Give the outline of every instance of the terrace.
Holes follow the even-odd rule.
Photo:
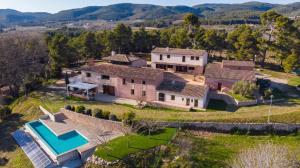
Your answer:
[[[96,146],[106,142],[123,135],[122,131],[123,128],[121,123],[110,121],[103,121],[90,116],[83,115],[62,109],[58,113],[52,114],[40,106],[41,111],[45,114],[39,119],[25,124],[25,130],[24,134],[34,143],[39,145],[35,145],[35,150],[44,153],[44,157],[50,159],[50,161],[60,166],[74,161],[78,164],[84,163],[88,157],[94,153]],[[30,155],[26,153],[25,149],[23,149],[34,165],[36,160]],[[21,146],[22,138],[20,142],[16,139]]]

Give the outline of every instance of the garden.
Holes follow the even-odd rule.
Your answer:
[[[176,134],[176,129],[172,128],[165,128],[160,131],[150,134],[152,135],[144,134],[133,134],[127,135],[123,137],[120,137],[109,142],[108,143],[98,147],[95,153],[95,155],[99,157],[108,161],[113,161],[121,159],[131,154],[145,150],[147,150],[157,146],[164,145],[168,144]]]

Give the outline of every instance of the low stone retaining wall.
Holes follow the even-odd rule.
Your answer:
[[[140,151],[136,153],[130,154],[126,157],[112,162],[107,161],[94,155],[93,155],[87,159],[87,163],[91,163],[98,166],[100,168],[110,168],[129,167],[144,167],[148,166],[146,161],[154,157],[159,154],[160,151],[164,151],[166,150],[166,146],[162,145],[160,146],[154,147],[150,149]],[[141,165],[137,163],[140,162],[142,162],[146,165]]]
[[[209,96],[210,99],[213,99],[222,100],[228,104],[232,104],[238,107],[246,106],[257,105],[258,103],[258,101],[256,100],[240,101],[239,101],[235,99],[229,95],[223,92],[214,91],[210,91]]]
[[[272,131],[280,133],[280,132],[284,133],[288,133],[297,132],[300,128],[300,124],[293,124],[273,123],[269,124],[265,123],[229,123],[209,122],[160,122],[157,124],[164,126],[178,128],[197,130],[202,130],[216,132],[228,133],[240,130],[258,132],[262,132],[266,131],[267,132]]]
[[[222,100],[228,104],[232,104],[236,105],[236,103],[234,99],[230,96],[222,92],[214,91],[210,90],[209,93],[209,97],[208,95],[209,99],[211,99]]]
[[[86,125],[90,126],[94,128],[99,128],[97,129],[103,130],[119,132],[124,132],[124,129],[130,129],[125,127],[124,127],[122,123],[120,122],[108,120],[100,119],[90,116],[83,114],[82,114],[67,110],[63,108],[59,111],[62,113],[68,118],[72,120],[80,123],[84,123]]]
[[[240,101],[238,101],[234,99],[236,103],[235,105],[239,107],[246,106],[250,106],[259,104],[258,103],[258,101],[256,100]]]

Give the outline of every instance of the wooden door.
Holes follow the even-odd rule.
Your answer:
[[[103,86],[103,93],[106,94],[113,96],[115,96],[115,90],[114,86],[104,85]]]
[[[218,88],[216,89],[221,90],[222,86],[222,83],[218,83]]]
[[[198,107],[198,100],[196,98],[194,101],[194,107]]]
[[[186,100],[186,106],[189,106],[190,104],[190,99],[188,97]]]

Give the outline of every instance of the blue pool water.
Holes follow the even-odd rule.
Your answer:
[[[58,136],[57,136],[46,126],[41,122],[39,121],[35,121],[33,122],[27,123],[27,124],[46,144],[52,151],[53,152],[57,155],[61,154],[78,147],[88,143],[88,140],[86,139],[82,136],[76,131],[72,131],[62,135]]]

